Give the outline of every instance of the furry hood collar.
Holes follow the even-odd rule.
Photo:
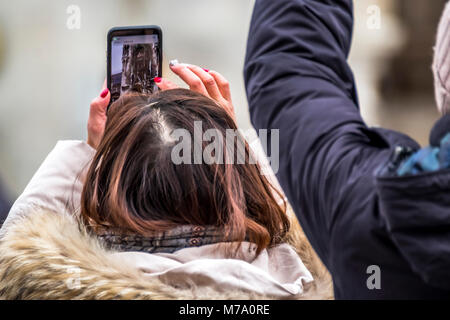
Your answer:
[[[145,277],[141,271],[121,262],[116,258],[117,252],[106,250],[97,239],[92,237],[69,216],[47,212],[36,212],[16,221],[9,229],[0,242],[0,297],[4,299],[261,299],[272,298],[252,293],[233,290],[219,292],[213,288],[193,286],[181,289],[162,281],[157,277]],[[314,281],[305,285],[303,293],[292,299],[332,299],[332,288],[330,276],[310,246],[296,221],[292,221],[292,227],[287,240],[293,246],[305,265],[314,277]]]

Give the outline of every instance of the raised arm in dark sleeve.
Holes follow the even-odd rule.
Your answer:
[[[389,153],[380,154],[380,150],[387,148],[387,142],[374,131],[368,129],[360,116],[355,86],[351,69],[347,63],[347,57],[350,50],[353,20],[352,11],[352,2],[347,0],[256,0],[249,35],[244,74],[252,122],[256,129],[279,129],[280,139],[280,165],[277,176],[310,241],[326,264],[328,255],[331,229],[342,209],[342,197],[354,174],[372,170],[372,164]]]

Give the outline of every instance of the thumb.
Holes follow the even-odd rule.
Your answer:
[[[106,87],[97,98],[95,98],[91,103],[90,108],[90,112],[92,116],[106,116],[107,107],[108,107],[110,100],[111,96],[109,91]]]
[[[110,94],[109,89],[105,88],[98,97],[97,97],[91,102],[87,128],[88,130],[88,138],[87,143],[96,149],[103,135],[105,128],[107,116],[106,114],[108,105],[110,101]]]
[[[162,92],[163,91],[178,88],[178,86],[169,80],[165,78],[157,77],[155,77],[154,80],[156,84]]]

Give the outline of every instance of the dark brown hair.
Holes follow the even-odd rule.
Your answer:
[[[273,193],[275,189],[261,173],[258,164],[250,164],[250,151],[247,143],[241,135],[237,136],[245,146],[246,159],[244,164],[215,163],[211,164],[175,164],[171,159],[172,149],[177,142],[167,138],[174,129],[181,128],[194,135],[194,121],[201,121],[203,133],[209,129],[218,129],[225,138],[227,129],[237,129],[236,124],[226,111],[213,100],[189,90],[177,89],[160,92],[152,95],[130,94],[123,96],[110,106],[105,132],[89,169],[82,194],[81,210],[83,221],[90,227],[114,228],[144,236],[150,232],[167,230],[183,224],[222,227],[225,235],[234,241],[248,240],[258,245],[258,252],[270,245],[278,242],[285,234],[290,226],[285,212],[286,206],[277,204]],[[202,149],[208,144],[202,141]],[[224,142],[223,153],[227,152]]]

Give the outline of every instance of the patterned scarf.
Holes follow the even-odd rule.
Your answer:
[[[134,251],[150,253],[172,253],[178,250],[189,247],[195,247],[222,242],[229,242],[233,240],[226,237],[222,228],[210,226],[203,227],[203,226],[182,225],[167,231],[158,232],[154,232],[147,236],[143,236],[134,234],[125,234],[108,229],[96,230],[97,237],[105,244],[107,248],[120,251]]]

